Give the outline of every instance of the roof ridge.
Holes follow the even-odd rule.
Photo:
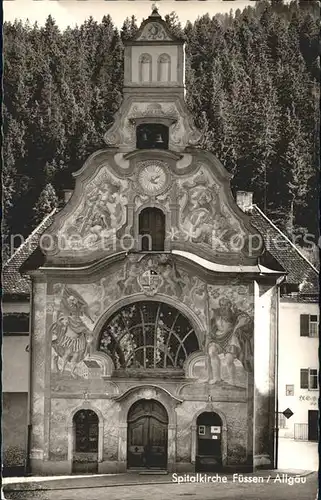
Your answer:
[[[29,235],[21,245],[17,248],[13,254],[4,264],[3,269],[9,264],[10,264],[14,257],[18,257],[17,256],[23,248],[34,235],[38,232],[41,227],[53,214],[59,210],[55,207],[51,212],[44,217],[44,218],[38,225]]]
[[[286,235],[283,231],[282,231],[272,222],[270,218],[266,216],[262,210],[255,204],[254,205],[253,203],[252,208],[258,209],[256,210],[268,221],[270,225],[280,233],[290,244],[296,251],[309,265],[319,276],[319,272],[318,270],[306,257],[298,248]]]

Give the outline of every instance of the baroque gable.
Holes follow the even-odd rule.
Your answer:
[[[71,263],[89,263],[106,256],[122,251],[140,251],[139,215],[145,208],[152,207],[158,208],[165,216],[165,250],[169,251],[175,249],[188,251],[213,262],[236,264],[253,262],[262,251],[262,247],[256,245],[253,255],[249,255],[249,239],[259,235],[249,223],[247,216],[237,208],[232,197],[229,186],[229,176],[220,163],[210,154],[195,151],[182,156],[167,152],[138,152],[120,157],[118,152],[105,150],[95,154],[76,175],[76,188],[70,201],[56,217],[54,223],[47,231],[48,243],[43,237],[43,249],[47,256],[48,263],[54,262],[62,264],[67,261]]]

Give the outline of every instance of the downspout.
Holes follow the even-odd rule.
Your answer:
[[[34,306],[34,296],[33,292],[34,286],[33,279],[31,279],[30,309],[29,332],[29,366],[28,389],[28,405],[27,414],[28,418],[27,423],[27,444],[25,468],[25,474],[27,475],[31,473],[30,455],[31,449],[31,442],[32,420],[32,368],[33,346],[33,334],[34,316],[33,312]]]
[[[278,447],[279,434],[278,415],[279,411],[278,394],[278,382],[279,360],[279,321],[280,313],[279,315],[280,301],[280,287],[285,280],[285,276],[283,276],[278,279],[277,284],[277,296],[276,319],[276,327],[275,350],[275,438],[274,469],[278,469],[278,453],[279,445]]]

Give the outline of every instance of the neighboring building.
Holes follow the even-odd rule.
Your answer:
[[[279,422],[279,436],[305,440],[318,441],[318,398],[319,392],[318,375],[319,359],[318,355],[319,337],[319,274],[317,270],[305,257],[299,250],[263,213],[259,208],[254,206],[252,210],[252,222],[259,231],[265,235],[265,242],[267,248],[287,271],[287,278],[281,289],[279,320],[279,341],[278,398]],[[282,413],[288,409],[294,414],[287,419]]]
[[[22,277],[19,271],[20,267],[37,247],[41,236],[53,220],[54,210],[30,235],[5,264],[3,268],[2,281],[3,286],[2,293],[2,315],[3,345],[2,394],[3,402],[2,423],[4,471],[10,469],[11,474],[17,474],[25,469],[27,444],[28,406],[28,397],[30,374],[29,358],[30,308],[30,301],[31,283],[27,276]]]
[[[73,471],[119,472],[131,468],[150,467],[180,471],[273,467],[275,462],[276,356],[280,287],[286,271],[290,275],[291,269],[284,264],[301,265],[302,256],[297,251],[295,260],[285,262],[266,238],[268,220],[255,205],[247,216],[249,193],[239,193],[236,204],[229,188],[230,176],[214,156],[197,148],[200,134],[195,128],[184,101],[184,43],[170,34],[155,8],[133,40],[125,42],[124,100],[112,126],[105,136],[107,148],[92,155],[75,175],[76,187],[70,199],[59,213],[50,215],[4,266],[6,312],[27,312],[30,293],[30,371],[25,358],[20,361],[30,375],[27,422],[17,419],[14,410],[17,388],[7,385],[4,416],[7,435],[4,449],[10,457],[10,449],[15,450],[14,425],[23,434],[23,425],[29,424],[26,441],[29,468],[34,473],[69,473]],[[15,356],[13,335],[3,338],[8,359]],[[265,242],[252,251],[249,242],[262,236]],[[20,337],[18,348],[26,358],[26,337]],[[32,294],[29,281],[19,276],[19,268],[32,279]],[[11,381],[10,366],[4,379]],[[304,269],[310,271],[310,264],[304,259]],[[21,391],[26,395],[27,388],[21,384]]]

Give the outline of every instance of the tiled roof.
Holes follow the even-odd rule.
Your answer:
[[[252,224],[263,236],[267,251],[280,263],[287,273],[286,282],[293,284],[299,284],[300,294],[318,294],[319,288],[319,272],[309,261],[303,254],[282,231],[278,229],[268,217],[255,205],[253,205],[250,218]]]
[[[28,296],[30,293],[30,278],[26,276],[22,276],[19,271],[20,267],[35,250],[38,246],[40,238],[44,231],[53,223],[54,214],[58,211],[55,208],[51,213],[46,216],[43,220],[22,244],[18,248],[10,258],[4,263],[2,274],[2,290],[3,296],[10,295]]]

